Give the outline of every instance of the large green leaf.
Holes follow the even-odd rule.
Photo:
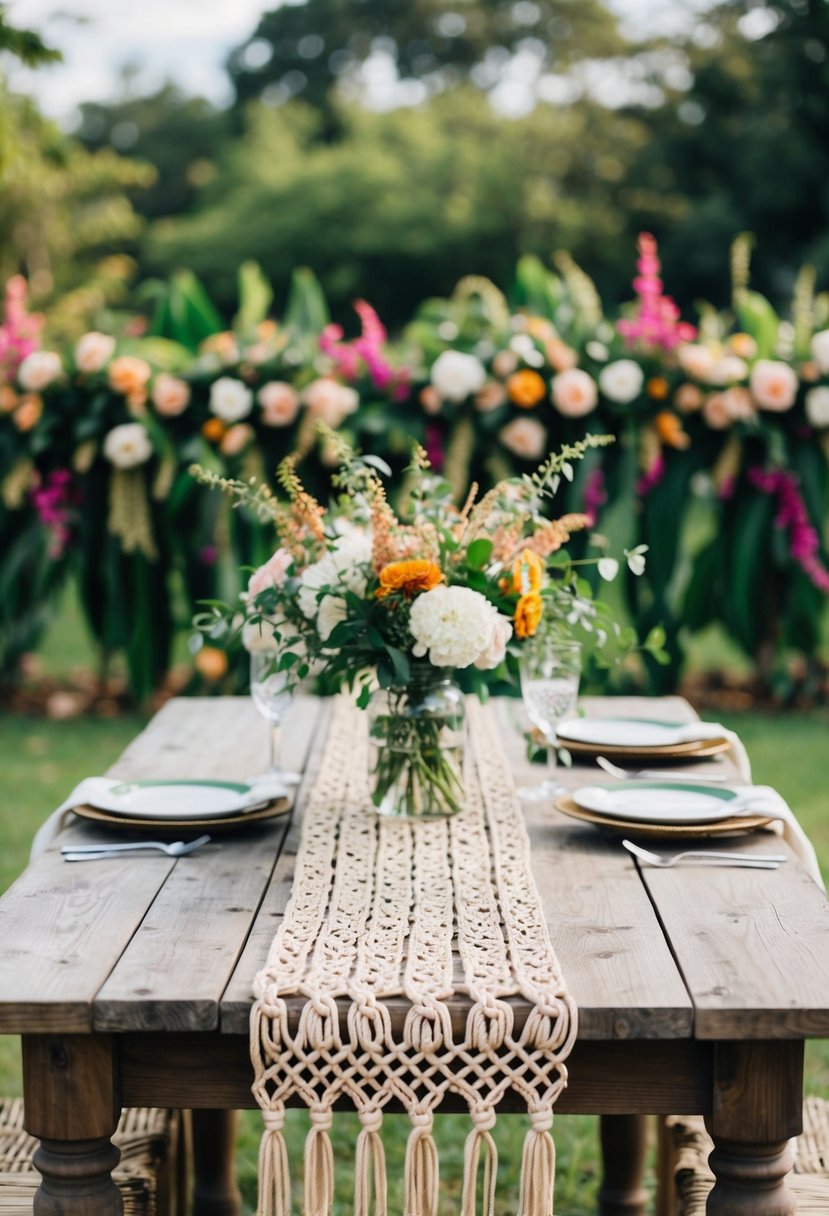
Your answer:
[[[223,329],[223,323],[203,286],[191,271],[182,268],[172,276],[165,292],[160,295],[149,329],[150,335],[169,339],[193,351],[209,336]]]
[[[779,317],[767,299],[759,293],[743,289],[737,293],[735,303],[739,325],[754,338],[757,344],[757,355],[761,358],[774,358],[777,351],[779,327]]]
[[[261,322],[266,318],[273,299],[273,291],[260,266],[253,260],[242,263],[238,273],[239,308],[233,323],[234,329],[244,335],[249,334]]]
[[[283,322],[286,327],[302,335],[318,335],[330,321],[330,316],[327,303],[319,281],[309,268],[299,267],[293,273],[287,303],[283,318]]]
[[[770,612],[774,611],[774,606],[768,602],[772,571],[770,557],[774,508],[772,500],[765,494],[753,494],[740,499],[735,505],[736,516],[734,521],[729,552],[723,573],[726,580],[725,620],[728,628],[749,655],[755,655],[759,644],[764,635]]]

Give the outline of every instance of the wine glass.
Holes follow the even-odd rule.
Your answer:
[[[581,668],[581,645],[577,642],[563,639],[553,630],[542,627],[534,636],[526,640],[522,648],[520,663],[520,673],[522,700],[532,723],[543,733],[549,749],[548,755],[551,768],[556,769],[556,730],[558,723],[573,715],[576,706]],[[526,800],[536,801],[560,794],[563,788],[553,777],[536,786],[519,788],[519,795]]]
[[[293,693],[290,683],[290,672],[278,670],[279,651],[275,649],[250,652],[250,687],[252,699],[258,711],[271,725],[270,769],[265,773],[253,780],[257,782],[270,781],[288,786],[298,784],[301,778],[299,773],[283,769],[281,765],[281,727],[283,715],[293,701]]]

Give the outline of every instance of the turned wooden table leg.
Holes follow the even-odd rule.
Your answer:
[[[792,1164],[788,1140],[802,1131],[803,1043],[781,1040],[777,1042],[728,1042],[715,1044],[712,1113],[707,1123],[715,1146],[708,1161],[716,1179],[707,1204],[707,1216],[789,1216],[796,1211],[795,1201],[785,1181]]]
[[[647,1216],[647,1192],[642,1188],[648,1139],[647,1116],[633,1115],[601,1116],[600,1125],[600,1136],[603,1165],[603,1179],[598,1198],[598,1216]]]
[[[235,1181],[235,1146],[238,1118],[237,1111],[210,1109],[192,1111],[194,1181],[193,1216],[239,1216],[241,1208],[241,1196]]]
[[[52,1036],[46,1034],[23,1037],[23,1069],[26,1130],[42,1141],[33,1161],[43,1178],[34,1199],[34,1216],[123,1216],[123,1199],[110,1174],[121,1154],[111,1141],[121,1111],[111,1038],[90,1035]]]

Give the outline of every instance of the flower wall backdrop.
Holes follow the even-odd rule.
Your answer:
[[[829,306],[804,270],[785,320],[749,286],[747,242],[737,241],[732,258],[733,300],[725,313],[704,305],[691,323],[665,295],[655,241],[641,235],[631,304],[620,317],[606,317],[593,284],[565,254],[552,272],[532,257],[521,261],[509,302],[487,279],[466,277],[449,299],[427,301],[394,344],[368,302],[355,302],[354,337],[331,323],[319,287],[308,271],[298,271],[281,319],[270,320],[271,290],[253,264],[240,269],[239,311],[227,330],[192,275],[177,275],[161,298],[149,327],[133,319],[108,332],[86,333],[70,351],[43,341],[44,319],[26,312],[24,281],[9,281],[0,341],[0,659],[7,676],[35,639],[66,577],[75,578],[88,621],[103,653],[125,652],[136,697],[146,695],[165,674],[176,629],[186,627],[197,600],[234,595],[237,565],[261,566],[270,553],[270,536],[251,512],[231,510],[187,473],[193,461],[230,479],[267,478],[286,454],[298,452],[305,484],[325,497],[336,453],[316,428],[319,420],[393,469],[390,491],[405,496],[411,442],[418,441],[461,502],[473,481],[485,489],[507,475],[530,470],[550,451],[596,432],[615,434],[617,443],[591,452],[574,469],[565,507],[586,514],[614,550],[648,546],[647,570],[626,584],[627,610],[640,632],[666,624],[673,664],[652,673],[664,688],[677,677],[684,633],[718,621],[769,679],[786,651],[817,657],[829,588],[824,536],[829,448]]]

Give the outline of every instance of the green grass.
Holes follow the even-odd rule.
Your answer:
[[[33,832],[79,778],[106,770],[140,727],[141,719],[51,721],[1,715],[0,720],[0,752],[3,758],[4,796],[0,806],[0,889],[4,889],[25,865]],[[795,807],[820,856],[825,872],[829,874],[829,819],[824,808],[822,757],[829,724],[828,716],[729,714],[726,723],[741,734],[753,760],[756,781],[775,785]],[[557,1211],[560,1216],[585,1216],[594,1211],[599,1167],[595,1118],[568,1116],[557,1121]],[[469,1120],[446,1115],[435,1122],[442,1169],[442,1213],[457,1210],[460,1169]],[[64,672],[91,659],[79,613],[70,601],[42,651],[49,670]],[[500,1119],[495,1135],[499,1150],[499,1216],[512,1212],[526,1121],[515,1117]],[[243,1115],[238,1154],[238,1171],[247,1210],[254,1207],[260,1118],[255,1111]],[[350,1212],[350,1168],[358,1125],[355,1117],[338,1118],[333,1131],[340,1213]],[[401,1117],[390,1117],[384,1129],[391,1189],[390,1211],[401,1210],[400,1189],[408,1121]],[[829,1097],[829,1045],[807,1044],[807,1089]],[[0,1037],[0,1094],[21,1092],[17,1039]],[[286,1132],[292,1161],[300,1160],[307,1119],[301,1112],[290,1112]]]

